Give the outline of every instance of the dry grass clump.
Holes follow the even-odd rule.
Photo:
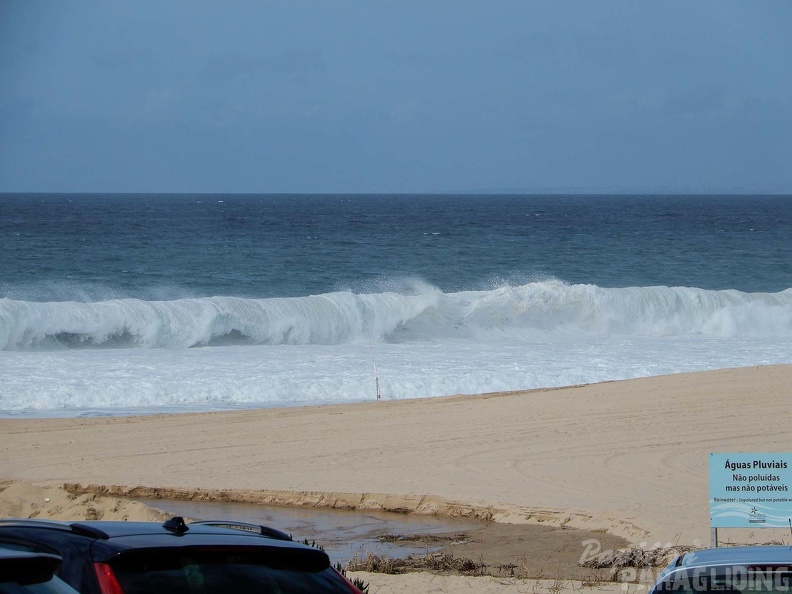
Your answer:
[[[616,550],[608,550],[592,558],[578,563],[579,566],[595,569],[609,568],[608,580],[613,581],[618,581],[624,568],[647,568],[664,567],[679,554],[695,549],[696,547],[682,545],[673,547],[657,547],[646,549],[639,546]]]
[[[474,561],[467,558],[458,558],[446,553],[428,553],[422,556],[415,556],[411,555],[404,558],[395,558],[369,553],[363,557],[356,555],[347,563],[346,571],[361,571],[377,573],[396,574],[425,570],[429,570],[445,572],[455,572],[466,575],[483,575],[487,567],[484,563]]]

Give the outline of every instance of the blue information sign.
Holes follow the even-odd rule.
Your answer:
[[[789,527],[792,519],[792,453],[710,453],[709,460],[710,512],[712,528],[734,528]]]

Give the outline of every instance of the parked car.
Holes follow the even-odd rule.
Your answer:
[[[724,547],[690,551],[676,557],[660,574],[648,594],[661,594],[665,593],[684,594],[702,593],[707,594],[750,594],[792,592],[792,546],[754,546]]]
[[[0,548],[0,594],[79,594],[53,574],[61,564],[61,558],[56,555]]]
[[[360,590],[332,567],[326,553],[316,548],[295,542],[290,535],[268,527],[226,521],[185,523],[179,516],[162,523],[103,521],[67,522],[43,520],[0,520],[0,545],[41,553],[50,553],[62,557],[63,562],[56,574],[82,594],[140,594],[147,593],[192,594],[263,593],[302,594],[361,594]]]

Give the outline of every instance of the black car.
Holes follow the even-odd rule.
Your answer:
[[[0,594],[79,594],[53,574],[61,564],[60,556],[44,553],[37,553],[0,548]]]
[[[331,566],[327,554],[316,548],[294,542],[289,535],[271,528],[234,522],[185,522],[177,516],[161,524],[154,522],[119,522],[101,521],[65,522],[42,520],[0,520],[0,547],[5,547],[60,556],[64,561],[56,574],[82,594],[139,594],[148,593],[195,594],[257,593],[308,594],[361,594],[357,588]]]

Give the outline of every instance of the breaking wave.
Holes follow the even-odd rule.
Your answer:
[[[571,285],[554,280],[515,286],[503,286],[492,290],[445,293],[432,286],[416,286],[411,291],[364,294],[341,292],[290,298],[253,299],[233,297],[214,297],[151,301],[136,299],[117,299],[94,302],[36,302],[0,298],[0,350],[14,350],[92,347],[117,348],[182,348],[239,344],[339,344],[372,341],[397,342],[428,341],[453,338],[483,340],[580,335],[681,336],[698,334],[733,337],[792,337],[792,288],[778,293],[746,293],[733,290],[716,291],[685,287],[651,287],[605,288],[592,285]]]

